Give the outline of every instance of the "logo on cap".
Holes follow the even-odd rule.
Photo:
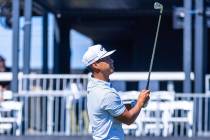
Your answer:
[[[101,46],[100,50],[103,51],[105,49]]]
[[[88,48],[88,49],[83,56],[82,62],[87,66],[88,66],[93,63],[100,59],[110,55],[116,51],[114,50],[107,52],[106,50],[102,45],[98,44],[96,45],[94,45]]]

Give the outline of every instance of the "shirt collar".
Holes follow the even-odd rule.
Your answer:
[[[111,87],[111,83],[109,82],[97,79],[90,76],[89,79],[91,82],[92,83],[99,85],[107,86]]]

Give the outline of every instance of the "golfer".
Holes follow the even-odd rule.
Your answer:
[[[111,51],[107,51],[100,45],[95,45],[88,48],[83,57],[83,62],[89,69],[92,73],[91,77],[89,78],[87,90],[88,91],[87,98],[87,102],[88,114],[92,131],[93,139],[96,140],[124,140],[124,133],[122,127],[122,122],[129,125],[133,123],[139,114],[141,110],[145,103],[149,100],[149,96],[150,92],[149,90],[143,90],[141,91],[136,103],[133,107],[129,106],[126,107],[122,102],[116,90],[111,86],[110,82],[109,77],[114,71],[113,61],[110,56],[112,54],[116,51],[115,50]]]

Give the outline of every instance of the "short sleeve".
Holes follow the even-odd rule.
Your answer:
[[[114,117],[121,115],[125,110],[126,109],[122,101],[121,100],[119,95],[113,92],[108,92],[110,93],[107,93],[102,101],[101,106],[101,108],[107,111]]]

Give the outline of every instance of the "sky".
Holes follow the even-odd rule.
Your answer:
[[[71,60],[71,67],[74,69],[81,69],[85,68],[81,61],[82,60],[82,56],[87,49],[88,47],[92,45],[92,40],[78,32],[74,30],[71,30],[70,33],[70,41],[71,39],[70,44],[72,53]],[[37,69],[41,68],[42,64],[42,18],[40,17],[35,17],[33,18],[32,19],[32,28],[31,49],[31,59],[31,68]],[[1,55],[6,59],[6,63],[8,67],[12,67],[12,31],[11,29],[7,29],[0,25],[0,55]],[[49,64],[49,68],[52,68],[53,64],[53,25],[54,27],[53,19],[53,15],[49,15],[49,21],[48,32],[49,38],[48,36],[49,48],[49,52],[48,56]],[[24,18],[20,18],[20,35],[19,56],[19,67],[22,68],[23,64],[23,32]]]

